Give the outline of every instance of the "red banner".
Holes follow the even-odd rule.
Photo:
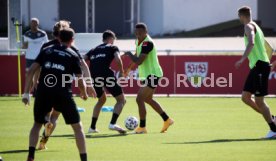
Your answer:
[[[169,56],[159,56],[159,60],[164,73],[164,77],[161,82],[162,87],[158,86],[156,93],[159,94],[240,94],[243,88],[244,83],[249,71],[248,62],[244,62],[240,69],[236,69],[234,65],[237,60],[239,60],[240,56],[219,56],[213,55],[204,56],[200,55],[196,56],[180,55],[173,55]],[[0,95],[11,94],[18,94],[17,69],[17,56],[0,55],[0,60],[1,66],[0,71],[1,75],[0,86]],[[276,69],[270,73],[269,88],[269,94],[276,94]],[[133,82],[133,87],[123,87],[125,94],[136,94],[139,88],[135,79]],[[25,60],[23,56],[21,58],[22,72],[21,70],[22,78],[22,87],[24,87],[25,71]],[[122,57],[125,68],[130,64],[130,60],[126,57]],[[115,64],[112,64],[113,69],[117,70]],[[135,74],[135,68],[131,73]],[[276,60],[275,56],[272,60]],[[74,93],[78,90],[74,89]]]

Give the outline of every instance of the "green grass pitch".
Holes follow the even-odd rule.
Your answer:
[[[102,133],[94,135],[87,135],[86,141],[89,161],[100,161],[276,161],[276,140],[264,140],[260,138],[266,135],[269,129],[263,118],[252,110],[244,105],[239,98],[156,98],[166,110],[169,115],[175,120],[175,124],[164,134],[159,133],[163,123],[160,117],[148,106],[147,124],[148,134],[138,135],[129,135],[123,136],[119,135],[115,132],[107,130],[108,124],[111,117],[111,113],[101,113],[97,127]],[[27,154],[29,131],[33,122],[33,113],[32,106],[28,107],[23,106],[19,98],[13,97],[0,97],[0,155],[4,161],[25,161]],[[56,130],[47,145],[48,151],[36,151],[36,160],[41,161],[78,161],[79,157],[71,127],[65,125],[63,118],[61,117],[58,122]],[[76,97],[77,106],[86,108],[86,112],[81,113],[81,118],[83,122],[85,132],[87,132],[91,118],[92,108],[96,101],[95,99],[90,99],[86,102]],[[138,111],[137,106],[133,97],[128,97],[126,105],[118,121],[119,125],[123,125],[124,119],[130,115],[138,117]],[[273,113],[276,113],[276,98],[268,98],[267,101],[270,106]],[[109,97],[106,105],[114,105],[114,99]]]

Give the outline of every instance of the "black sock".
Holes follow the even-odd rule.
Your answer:
[[[164,121],[167,121],[169,117],[168,116],[165,112],[161,113],[160,115]]]
[[[112,118],[110,124],[114,124],[112,125],[116,124],[117,120],[119,116],[118,114],[114,113],[113,112]]]
[[[146,120],[140,120],[140,127],[142,128],[146,126]]]
[[[271,130],[271,131],[276,132],[276,126],[274,122],[270,122],[272,123],[268,123]]]
[[[96,128],[96,123],[98,119],[99,118],[93,117],[92,119],[91,126],[90,127],[95,130]]]
[[[87,154],[85,153],[81,154],[80,155],[81,161],[87,161]]]
[[[28,158],[30,158],[34,159],[35,155],[35,147],[29,147],[29,151]]]

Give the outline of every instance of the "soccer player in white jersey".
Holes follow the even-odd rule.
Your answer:
[[[36,58],[40,51],[41,46],[45,43],[48,42],[48,37],[45,31],[39,29],[39,20],[36,18],[32,18],[30,24],[30,30],[29,30],[24,34],[23,39],[23,49],[27,49],[25,59],[26,57],[26,74],[30,67],[34,62]],[[33,79],[33,83],[32,88],[33,88],[37,85],[38,75],[39,77],[39,72],[40,71],[36,72]]]

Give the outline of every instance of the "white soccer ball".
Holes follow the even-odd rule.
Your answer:
[[[138,125],[138,119],[137,118],[133,116],[130,116],[126,118],[125,123],[125,127],[129,130],[134,130]]]

